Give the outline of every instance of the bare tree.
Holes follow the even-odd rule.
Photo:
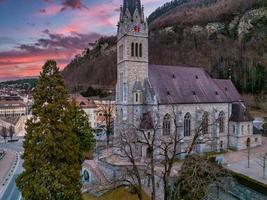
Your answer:
[[[137,149],[140,147],[139,145],[147,147],[147,151],[148,155],[146,160],[147,170],[152,182],[152,186],[151,199],[154,200],[156,196],[155,171],[155,161],[156,163],[155,155],[156,149],[160,149],[160,154],[162,163],[158,165],[163,167],[162,176],[164,191],[164,200],[168,199],[171,192],[170,183],[171,178],[171,173],[173,169],[174,164],[178,155],[183,154],[187,155],[191,154],[200,141],[200,137],[201,135],[201,143],[211,143],[212,146],[217,138],[213,135],[210,136],[210,134],[204,135],[203,131],[208,129],[208,127],[218,126],[217,125],[218,120],[216,119],[210,124],[200,119],[199,126],[196,128],[191,130],[193,136],[192,140],[187,149],[182,150],[178,148],[179,144],[184,138],[184,136],[179,134],[177,131],[185,125],[179,120],[174,108],[172,108],[173,114],[173,118],[172,118],[175,129],[172,133],[162,137],[161,132],[162,127],[160,122],[159,117],[155,117],[160,115],[154,113],[154,117],[153,121],[152,125],[148,128],[142,129],[142,127],[138,127],[131,125],[126,126],[132,129],[127,128],[123,131],[121,133],[122,144],[121,147],[129,160],[133,167],[132,170],[135,172],[131,172],[136,178],[135,185],[137,181],[138,188],[139,194],[142,190],[143,186],[139,184],[141,183],[142,177],[140,170],[137,166],[136,161],[137,163],[138,158],[137,154],[133,154],[133,149]],[[129,130],[131,130],[131,134],[129,136]]]
[[[9,129],[9,135],[11,142],[15,133],[15,130],[13,126],[10,126]]]
[[[164,169],[162,173],[162,177],[164,186],[164,200],[168,200],[170,198],[171,190],[170,185],[169,187],[171,177],[171,173],[175,162],[178,155],[184,154],[186,155],[190,155],[195,148],[199,141],[201,135],[202,137],[203,135],[203,130],[206,128],[211,127],[217,124],[217,119],[213,122],[209,124],[207,124],[202,120],[198,127],[194,129],[191,130],[191,135],[194,135],[193,136],[192,140],[187,149],[180,149],[179,151],[178,147],[179,143],[183,141],[184,139],[184,135],[181,136],[179,133],[179,129],[184,127],[184,124],[178,119],[177,114],[174,107],[172,107],[172,109],[173,123],[175,128],[173,134],[169,135],[167,139],[165,138],[161,139],[160,142],[160,148],[162,152]],[[200,142],[206,143],[210,142],[213,144],[215,139],[212,137],[207,137],[207,136]]]
[[[0,133],[3,138],[4,138],[6,144],[7,136],[8,138],[7,129],[4,125],[1,129]]]
[[[102,113],[102,121],[106,126],[107,145],[108,148],[110,141],[110,137],[112,133],[113,128],[114,114],[114,108],[115,108],[114,104],[111,100],[107,100],[107,101],[103,103],[100,105],[99,106],[97,110],[98,113]]]
[[[133,188],[137,195],[139,200],[143,200],[144,198],[142,193],[143,189],[141,178],[142,177],[140,168],[136,159],[137,155],[136,154],[136,149],[138,149],[138,141],[137,132],[134,128],[129,129],[128,128],[120,130],[120,135],[121,139],[120,148],[122,152],[126,157],[129,162],[130,166],[126,166],[126,177],[124,177],[119,181],[126,182],[131,185],[132,189]]]
[[[267,153],[266,153],[260,157],[258,161],[258,164],[262,167],[263,173],[263,178],[265,181],[266,177],[266,171],[267,157]]]

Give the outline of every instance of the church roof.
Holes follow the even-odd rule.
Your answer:
[[[142,85],[140,81],[136,81],[134,84],[133,89],[133,91],[142,91]]]
[[[141,4],[140,0],[124,0],[123,3],[123,11],[124,15],[127,9],[128,8],[130,12],[131,15],[133,15],[136,9],[137,8],[140,14],[141,12]]]
[[[243,104],[239,103],[233,103],[232,106],[232,113],[229,120],[235,122],[246,122],[253,121],[254,119],[249,113],[246,109]]]
[[[212,79],[208,73],[204,70],[200,68],[196,67],[184,66],[171,66],[153,65],[149,65],[149,80],[156,95],[159,104],[174,104],[178,103],[182,104],[189,103],[218,103],[229,102],[242,101],[241,97],[230,80],[224,80]],[[227,91],[223,90],[226,85]]]

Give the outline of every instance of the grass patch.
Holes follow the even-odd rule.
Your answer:
[[[138,199],[137,195],[133,194],[132,193],[130,189],[131,188],[121,187],[105,193],[101,196],[100,197],[96,197],[92,195],[88,194],[83,194],[83,199],[86,200],[138,200]],[[143,192],[144,198],[144,200],[149,200],[149,196],[144,193]]]

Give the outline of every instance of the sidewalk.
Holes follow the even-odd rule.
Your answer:
[[[262,137],[262,140],[263,144],[259,147],[251,148],[250,152],[250,168],[248,168],[248,151],[246,150],[236,151],[232,151],[225,154],[224,155],[224,161],[226,165],[226,169],[227,168],[235,172],[240,173],[265,184],[267,184],[267,176],[265,180],[261,177],[263,177],[263,170],[261,166],[259,164],[259,158],[264,155],[267,151],[267,137]],[[267,171],[266,169],[266,173],[267,175]]]

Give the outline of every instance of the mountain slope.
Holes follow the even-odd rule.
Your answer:
[[[261,93],[266,91],[267,61],[267,10],[263,1],[257,0],[177,0],[164,12],[157,10],[150,16],[149,59],[151,64],[161,64],[172,65],[185,64],[199,66],[204,68],[217,78],[226,78],[231,77],[238,88],[241,92],[252,93]],[[78,57],[67,66],[63,72],[65,81],[71,90],[84,90],[89,86],[109,89],[115,87],[116,79],[116,37],[107,37],[98,41],[92,50],[86,50],[83,55]]]

